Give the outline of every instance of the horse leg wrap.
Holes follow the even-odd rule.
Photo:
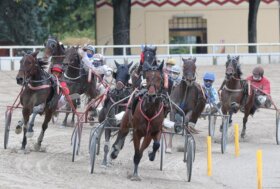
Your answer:
[[[135,153],[134,158],[134,162],[137,166],[138,165],[141,159],[141,157],[140,153]]]
[[[156,152],[159,148],[160,147],[160,143],[157,141],[156,140],[153,144],[153,152]]]

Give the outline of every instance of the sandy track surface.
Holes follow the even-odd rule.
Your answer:
[[[184,138],[180,136],[175,136],[173,146],[173,154],[164,154],[164,164],[163,171],[159,171],[160,159],[159,152],[154,162],[148,161],[148,150],[151,150],[151,146],[145,151],[138,170],[143,181],[137,182],[130,181],[127,177],[133,171],[133,144],[128,137],[125,146],[118,158],[114,161],[112,166],[105,169],[100,166],[103,155],[103,149],[97,159],[96,166],[94,174],[90,174],[88,143],[91,126],[85,125],[83,129],[80,154],[75,162],[71,162],[72,152],[70,141],[73,128],[63,128],[59,126],[63,116],[59,118],[57,125],[50,123],[43,142],[43,152],[33,152],[33,145],[36,141],[41,129],[43,117],[38,118],[34,127],[35,131],[33,138],[28,140],[27,148],[30,152],[24,155],[20,150],[22,135],[15,135],[14,130],[17,122],[21,117],[21,110],[15,110],[13,114],[8,149],[4,150],[3,144],[4,138],[4,115],[7,105],[11,105],[20,89],[15,80],[16,72],[0,72],[0,118],[1,122],[0,133],[0,188],[128,188],[132,189],[137,188],[216,188],[256,188],[256,151],[261,148],[263,152],[263,188],[280,188],[280,147],[275,144],[275,111],[263,109],[256,113],[254,117],[250,116],[247,126],[247,135],[245,139],[240,141],[240,157],[234,157],[233,128],[229,128],[229,142],[226,154],[221,154],[220,143],[221,134],[217,127],[212,145],[213,176],[207,177],[206,140],[208,129],[208,120],[199,119],[196,128],[202,132],[195,136],[197,152],[192,175],[192,181],[188,184],[186,174],[186,166],[183,162],[183,153],[178,151],[183,145]],[[264,65],[266,75],[271,81],[273,99],[278,105],[280,100],[280,79],[279,75],[280,65]],[[224,66],[197,66],[198,82],[205,71],[214,71],[217,75],[216,88],[220,85],[224,76]],[[242,113],[237,113],[233,118],[234,123],[239,123],[241,132],[242,118]],[[246,77],[255,65],[243,65],[242,69]],[[116,139],[112,138],[111,144]]]

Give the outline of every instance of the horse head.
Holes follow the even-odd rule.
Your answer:
[[[69,67],[80,69],[80,66],[81,60],[80,56],[78,52],[78,47],[72,47],[68,49],[67,49],[65,53],[65,58],[63,60],[63,64],[68,66]]]
[[[45,48],[44,52],[45,56],[45,58],[49,59],[48,58],[55,55],[63,55],[64,53],[64,49],[65,51],[63,44],[62,44],[58,41],[57,37],[51,36],[50,35],[44,44]]]
[[[129,70],[133,63],[132,61],[130,64],[120,64],[116,61],[114,61],[117,69],[113,74],[113,78],[116,80],[116,88],[117,90],[121,90],[128,85],[128,82],[130,78]]]
[[[183,79],[182,79],[189,87],[189,85],[193,85],[193,84],[196,79],[195,72],[196,74],[196,66],[195,61],[196,63],[196,58],[190,58],[186,59],[182,58],[183,62]]]
[[[28,80],[36,74],[37,74],[38,70],[43,69],[44,69],[47,64],[48,64],[47,62],[39,61],[37,58],[39,51],[37,51],[30,54],[25,54],[20,61],[20,68],[19,70],[16,78],[17,84],[22,85],[27,82],[28,82]]]
[[[145,72],[145,76],[147,84],[146,85],[147,91],[148,89],[147,95],[150,96],[156,97],[162,90],[163,84],[163,67],[164,63],[162,60],[162,63],[158,66],[153,66],[149,65],[147,66],[148,68]]]
[[[239,56],[232,56],[232,58],[229,54],[227,57],[226,68],[226,77],[228,80],[232,78],[240,78],[240,77],[242,74],[240,67],[239,58]]]
[[[156,52],[157,48],[154,46],[145,46],[143,50],[144,56],[144,63],[151,64],[149,65],[155,66],[156,64]]]

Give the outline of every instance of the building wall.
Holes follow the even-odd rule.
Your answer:
[[[199,3],[189,6],[183,3],[175,6],[168,4],[158,5],[152,4],[140,5],[137,0],[132,0],[130,38],[131,44],[141,44],[145,43],[150,44],[169,44],[169,20],[174,16],[192,16],[194,15],[201,16],[207,20],[207,37],[208,43],[220,43],[222,39],[226,43],[248,43],[248,3],[245,1],[237,5],[231,2],[221,5],[214,3],[210,3],[206,5]],[[262,43],[279,42],[279,32],[278,1],[266,1],[261,3],[258,14],[257,23],[258,27],[257,40],[258,43]],[[113,16],[112,7],[107,4],[104,4],[97,9],[97,45],[113,44],[112,32],[113,30]],[[268,48],[263,50],[279,51],[279,49]],[[232,52],[233,48],[228,47],[225,52]],[[247,52],[247,47],[239,49],[243,52]],[[158,53],[165,53],[165,50],[158,49]],[[138,54],[138,50],[132,50],[132,53]],[[211,2],[211,0],[203,0],[206,2]],[[189,2],[193,2],[196,0],[189,0]],[[174,2],[178,2],[178,0],[173,0]],[[210,48],[207,52],[211,52]],[[149,2],[156,2],[156,0],[152,1]]]

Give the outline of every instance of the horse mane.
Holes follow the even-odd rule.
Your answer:
[[[48,66],[48,61],[44,61],[43,59],[37,59],[35,60],[39,63],[38,64],[41,69],[46,69]]]

